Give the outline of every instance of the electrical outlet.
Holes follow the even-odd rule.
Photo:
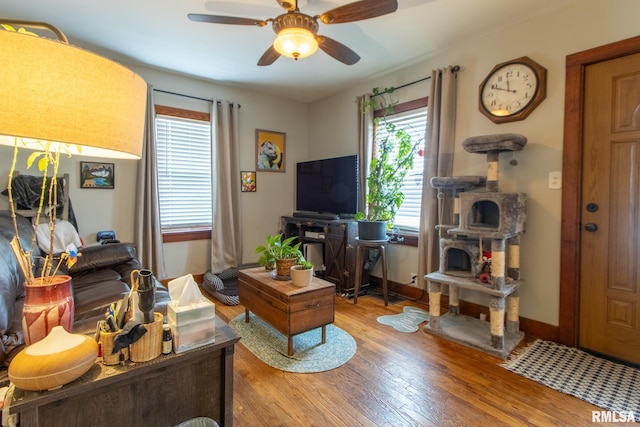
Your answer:
[[[411,282],[409,283],[415,283],[417,278],[417,273],[411,273]]]

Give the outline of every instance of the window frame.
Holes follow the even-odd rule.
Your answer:
[[[211,239],[212,227],[203,227],[199,228],[192,228],[164,230],[162,232],[163,243],[170,243],[187,241],[204,240]],[[155,115],[160,115],[195,120],[202,121],[210,123],[211,119],[210,113],[196,111],[156,104],[155,105]],[[155,130],[155,117],[154,118],[154,132]]]
[[[393,111],[390,115],[384,108],[374,110],[374,118],[381,118],[386,115],[391,116],[398,114],[407,112],[421,108],[428,108],[428,97],[423,97],[417,99],[393,105]],[[418,246],[418,233],[405,229],[401,229],[399,235],[402,239],[395,244],[398,244],[416,247]],[[425,144],[426,142],[426,134],[425,136]]]

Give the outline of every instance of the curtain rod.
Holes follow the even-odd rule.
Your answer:
[[[153,88],[153,91],[178,96],[184,97],[188,98],[207,102],[212,103],[213,101],[212,99],[208,99],[179,93],[164,90]],[[238,104],[238,108],[242,108],[240,104]],[[218,104],[220,104],[220,101],[218,101]]]
[[[430,79],[431,77],[432,76],[428,76],[396,87],[391,88],[379,93],[371,95],[371,97],[379,96],[392,91],[413,85]],[[460,66],[456,65],[452,67],[451,68],[452,72],[456,73],[460,70]]]

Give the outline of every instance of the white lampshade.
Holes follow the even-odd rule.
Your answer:
[[[140,76],[119,64],[98,55],[62,42],[35,36],[0,30],[0,57],[2,61],[0,68],[0,101],[2,105],[0,116],[0,145],[14,146],[17,137],[19,146],[41,150],[42,140],[67,145],[65,152],[97,157],[118,158],[141,158],[145,120],[147,84]]]
[[[318,43],[313,33],[305,28],[294,28],[283,28],[278,34],[273,44],[274,49],[283,56],[296,59],[304,58],[312,55],[318,50]]]

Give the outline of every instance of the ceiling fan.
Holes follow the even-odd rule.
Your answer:
[[[198,14],[188,14],[188,18],[193,21],[219,24],[264,26],[272,21],[272,27],[277,36],[274,42],[265,52],[259,60],[257,66],[269,66],[282,55],[295,59],[295,60],[310,56],[319,48],[335,59],[347,65],[353,65],[360,60],[359,55],[343,44],[326,36],[318,35],[318,20],[324,24],[333,24],[353,22],[373,18],[395,12],[398,6],[397,0],[361,0],[338,7],[316,16],[312,16],[299,12],[297,0],[289,1],[276,0],[287,12],[274,18],[269,18],[265,20],[218,15]]]

